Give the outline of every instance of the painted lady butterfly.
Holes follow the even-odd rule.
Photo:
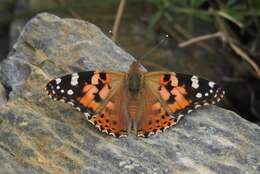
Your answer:
[[[171,72],[141,72],[139,63],[133,61],[127,73],[114,71],[107,72],[91,71],[75,73],[58,78],[51,81],[47,84],[46,89],[50,97],[54,99],[69,103],[84,114],[88,120],[102,131],[117,137],[121,137],[126,136],[133,129],[137,134],[137,136],[145,137],[163,131],[171,126],[176,124],[184,114],[190,113],[194,109],[198,108],[203,105],[216,104],[224,95],[224,90],[213,82],[198,77]]]

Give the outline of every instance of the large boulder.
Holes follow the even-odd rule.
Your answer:
[[[214,106],[204,107],[184,117],[179,124],[169,129],[162,134],[158,134],[149,138],[138,138],[132,135],[126,138],[117,139],[100,132],[85,119],[84,115],[74,109],[69,105],[51,100],[44,91],[45,84],[55,77],[77,71],[94,69],[105,70],[127,70],[129,65],[134,59],[115,44],[94,25],[84,21],[73,19],[63,19],[47,13],[42,13],[33,18],[25,25],[19,38],[8,57],[0,65],[0,80],[6,90],[8,102],[1,102],[0,117],[0,173],[83,173],[192,173],[260,173],[260,128],[256,125],[245,120],[233,112]]]

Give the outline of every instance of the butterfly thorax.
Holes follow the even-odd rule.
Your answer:
[[[136,62],[133,62],[130,67],[129,71],[128,72],[127,83],[127,87],[129,92],[131,96],[138,96],[138,93],[139,95],[143,87],[143,74],[141,70],[140,69],[140,64]]]
[[[129,70],[127,74],[127,102],[128,100],[127,107],[128,115],[130,119],[129,127],[130,129],[134,128],[134,130],[136,130],[137,124],[138,121],[141,116],[142,112],[142,110],[140,110],[141,100],[144,84],[143,79],[144,74],[143,73],[140,69],[140,64],[136,62],[133,62],[131,65]],[[130,131],[129,128],[128,131]]]

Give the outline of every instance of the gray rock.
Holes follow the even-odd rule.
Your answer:
[[[5,104],[6,104],[7,100],[6,95],[6,91],[3,85],[0,83],[0,107]]]
[[[118,47],[95,26],[87,22],[74,19],[63,19],[50,14],[44,13],[38,15],[29,21],[25,26],[9,57],[1,65],[1,82],[12,88],[11,99],[0,110],[0,173],[130,173],[242,173],[260,173],[260,127],[247,121],[230,111],[214,106],[204,107],[184,117],[178,124],[162,134],[158,134],[148,139],[137,138],[132,135],[126,138],[118,139],[99,132],[92,125],[87,122],[82,114],[66,104],[50,100],[43,90],[47,82],[55,77],[76,71],[93,69],[108,70],[127,70],[129,63],[135,59]]]

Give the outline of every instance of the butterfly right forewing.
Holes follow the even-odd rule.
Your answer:
[[[150,101],[148,106],[145,111],[142,119],[139,124],[139,136],[146,136],[163,130],[177,123],[183,115],[184,115],[203,105],[215,104],[217,102],[224,96],[224,90],[215,83],[196,76],[175,73],[173,72],[149,72],[144,74],[144,95],[148,95],[151,97],[146,97],[144,102]],[[155,108],[157,109],[157,113],[147,114]],[[151,103],[151,98],[154,100]]]

